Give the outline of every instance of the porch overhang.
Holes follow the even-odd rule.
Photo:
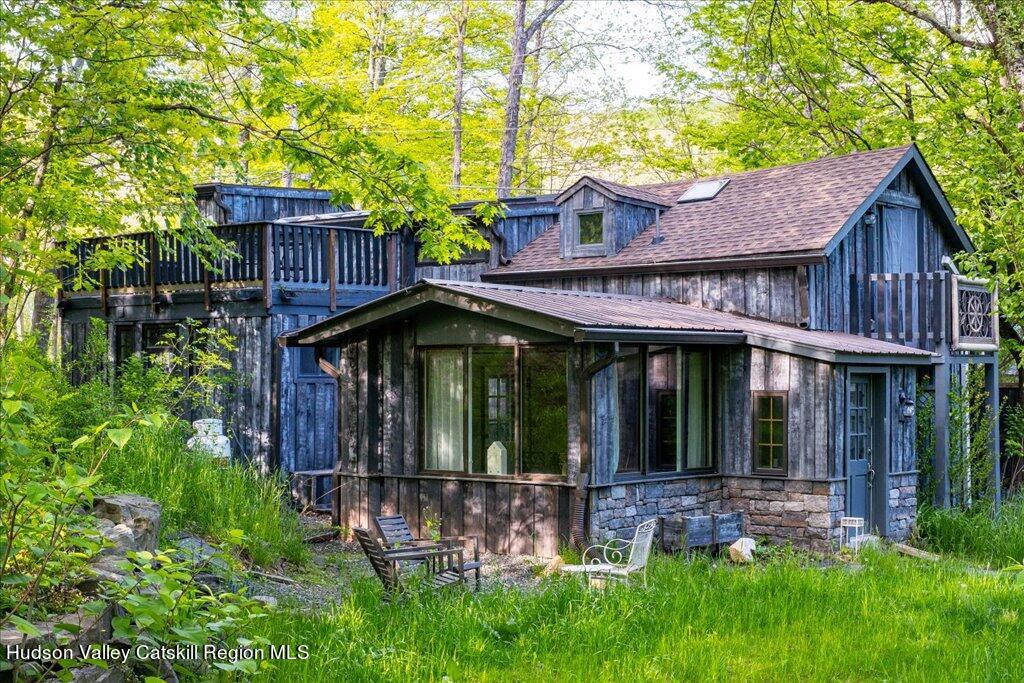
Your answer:
[[[340,345],[345,338],[364,329],[384,325],[444,307],[456,309],[525,326],[576,342],[689,344],[700,346],[732,346],[747,345],[833,363],[923,365],[933,364],[935,356],[928,351],[844,333],[809,330],[730,313],[700,308],[661,298],[468,282],[427,280],[302,329],[282,334],[277,340],[283,347]]]

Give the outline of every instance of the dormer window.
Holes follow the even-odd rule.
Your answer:
[[[591,211],[577,213],[577,227],[578,233],[577,244],[581,246],[599,245],[603,244],[604,239],[603,220],[603,211]]]

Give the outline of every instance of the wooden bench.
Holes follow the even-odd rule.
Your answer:
[[[715,551],[719,550],[721,545],[733,543],[743,535],[744,519],[742,511],[731,513],[716,513],[700,516],[686,516],[682,515],[662,517],[661,537],[663,550],[667,552],[685,552],[695,548],[710,548]]]

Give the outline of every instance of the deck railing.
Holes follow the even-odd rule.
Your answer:
[[[950,350],[990,350],[998,346],[998,334],[995,313],[995,294],[989,290],[987,281],[968,279],[946,271],[911,273],[875,273],[863,278],[853,278],[850,301],[852,332],[882,340],[933,351],[948,343]]]
[[[110,289],[148,289],[155,292],[160,288],[194,285],[208,288],[219,283],[262,283],[269,302],[270,283],[284,283],[333,291],[340,287],[387,287],[389,283],[388,238],[360,228],[292,224],[281,222],[225,225],[213,227],[213,233],[228,244],[234,254],[213,260],[211,268],[205,267],[197,254],[178,238],[159,239],[152,233],[139,233],[113,237],[84,240],[74,247],[75,263],[62,267],[59,274],[64,291],[99,291],[104,298]],[[130,250],[138,256],[133,265],[106,270],[86,268],[93,256],[101,248]]]

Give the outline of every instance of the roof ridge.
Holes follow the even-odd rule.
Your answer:
[[[908,151],[915,143],[908,143],[903,145],[867,150],[858,150],[839,155],[826,156],[812,159],[732,172],[727,172],[679,180],[630,186],[636,189],[643,189],[650,190],[657,187],[664,189],[677,185],[694,184],[700,182],[743,176],[783,169],[789,169],[797,167],[829,162],[853,157],[880,154],[884,152],[894,152],[898,150]]]

